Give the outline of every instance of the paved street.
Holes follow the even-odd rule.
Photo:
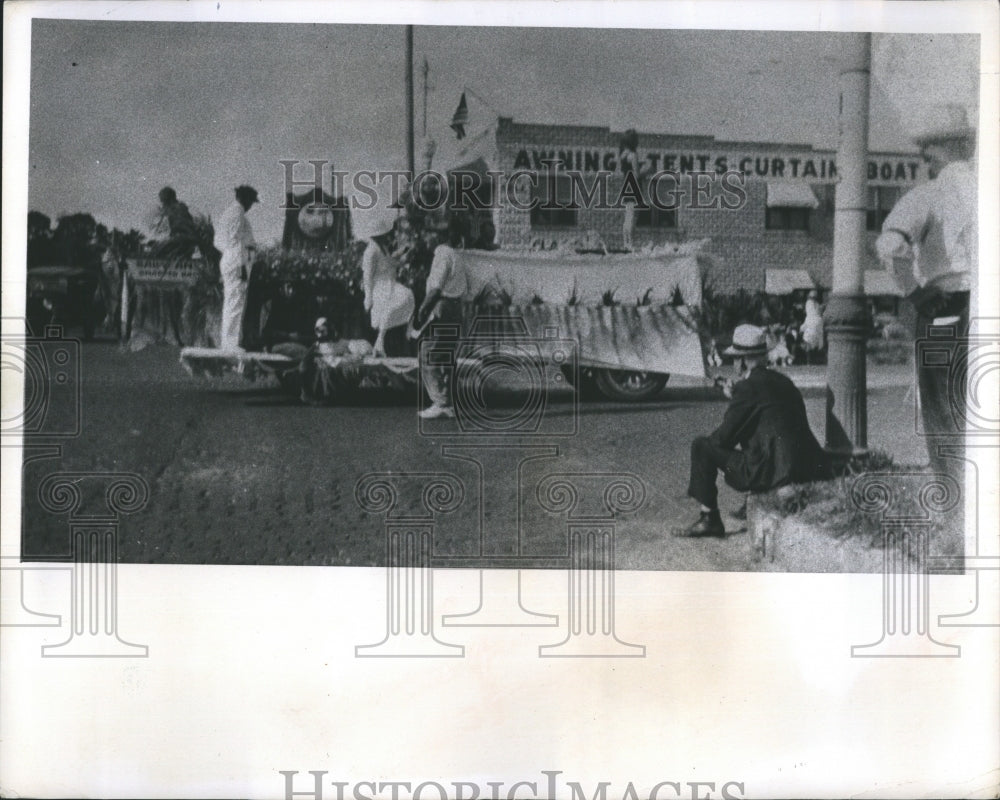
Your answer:
[[[36,498],[39,481],[54,471],[138,472],[152,490],[147,508],[123,520],[118,555],[123,562],[323,565],[376,565],[386,563],[383,516],[363,510],[354,496],[356,483],[367,472],[391,473],[400,493],[400,514],[419,509],[419,487],[409,473],[452,473],[461,483],[461,504],[452,512],[437,515],[433,536],[436,563],[470,566],[481,564],[480,555],[521,558],[495,564],[565,567],[566,517],[541,507],[535,487],[549,473],[633,473],[646,484],[646,503],[637,513],[618,516],[616,564],[623,569],[743,570],[750,566],[746,533],[708,541],[674,539],[668,531],[691,520],[697,507],[685,496],[690,439],[718,424],[726,405],[721,395],[690,380],[672,379],[658,400],[636,405],[591,400],[580,404],[576,436],[461,438],[455,420],[435,420],[420,435],[412,397],[375,398],[367,407],[313,408],[282,396],[276,388],[233,376],[211,380],[192,379],[179,367],[177,349],[153,346],[140,353],[123,353],[112,342],[95,342],[82,347],[82,435],[65,443],[62,459],[44,458],[26,466],[24,553],[26,558],[60,558],[70,552],[66,519],[42,510]],[[902,381],[905,368],[872,369],[869,403],[870,446],[890,451],[899,463],[924,463],[923,442],[912,434],[913,401]],[[824,408],[821,368],[799,373],[805,392],[812,428],[822,439]],[[575,413],[572,392],[556,386],[544,397],[547,424],[564,431]],[[531,399],[523,388],[507,386],[491,392],[490,401],[514,412]],[[736,494],[724,488],[720,502],[725,510],[739,502]],[[486,485],[485,502],[480,500],[480,481]],[[581,496],[581,510],[591,498]]]

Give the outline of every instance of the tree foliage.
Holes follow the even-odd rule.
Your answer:
[[[110,250],[115,250],[120,257],[141,255],[144,250],[145,235],[135,229],[125,232],[116,228],[110,229],[98,222],[88,213],[76,213],[59,216],[53,229],[51,217],[32,209],[28,212],[27,227],[27,267],[59,265],[78,266],[97,269],[104,254]]]

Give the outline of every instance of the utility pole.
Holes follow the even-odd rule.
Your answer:
[[[406,25],[406,88],[407,120],[407,166],[411,179],[415,172],[415,164],[414,141],[415,135],[414,112],[414,86],[413,63],[413,25]]]
[[[866,233],[868,132],[869,112],[871,34],[851,35],[845,45],[845,63],[840,74],[839,138],[837,164],[840,180],[836,187],[834,227],[833,284],[825,315],[828,346],[826,432],[826,448],[845,455],[864,452],[867,448],[866,340],[870,323],[868,306],[864,291],[863,261]]]

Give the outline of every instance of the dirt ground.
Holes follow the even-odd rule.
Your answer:
[[[542,436],[461,437],[454,420],[436,420],[419,430],[413,397],[373,398],[368,405],[330,408],[305,407],[273,387],[232,376],[210,380],[191,379],[179,366],[177,349],[158,345],[137,353],[125,353],[109,341],[82,345],[81,435],[63,443],[61,455],[29,462],[24,469],[23,557],[30,560],[67,559],[71,554],[68,518],[42,509],[37,496],[41,480],[55,472],[126,472],[141,475],[151,490],[145,508],[122,519],[117,543],[120,562],[309,565],[380,565],[386,562],[385,514],[364,510],[355,494],[359,479],[370,473],[387,473],[400,494],[395,518],[421,513],[421,487],[427,473],[447,473],[456,477],[462,503],[430,520],[401,521],[412,528],[432,530],[434,566],[566,566],[568,511],[545,509],[537,490],[551,473],[628,473],[640,479],[646,496],[641,509],[615,517],[616,567],[627,569],[728,571],[754,569],[747,535],[730,519],[728,538],[707,540],[677,539],[669,531],[694,519],[696,504],[685,496],[690,440],[699,433],[710,431],[721,419],[726,403],[719,394],[694,382],[673,379],[658,399],[637,405],[594,400],[575,404],[573,391],[553,386],[544,396]],[[869,445],[889,451],[900,464],[925,464],[924,442],[914,434],[913,394],[872,373],[869,397]],[[523,388],[511,385],[497,388],[489,400],[515,412],[531,399]],[[822,439],[825,408],[822,388],[804,390],[813,431]],[[600,506],[601,476],[583,479],[578,516]],[[719,500],[723,509],[735,507],[741,498],[725,487]],[[90,509],[104,504],[97,490],[84,499]],[[73,410],[52,408],[53,419]]]

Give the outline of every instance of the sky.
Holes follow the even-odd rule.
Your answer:
[[[263,201],[250,215],[259,242],[281,239],[284,160],[330,159],[342,170],[400,168],[405,165],[404,27],[381,25],[135,22],[35,19],[32,25],[29,140],[29,207],[51,217],[85,210],[110,227],[147,229],[159,189],[169,183],[192,209],[218,217],[232,199],[232,188],[245,182],[256,186]],[[469,89],[471,135],[502,115],[523,123],[608,125],[614,130],[711,135],[724,140],[799,143],[834,149],[837,142],[837,83],[846,34],[826,33],[454,27],[417,26],[414,36],[417,135],[422,129],[422,62],[430,64],[427,125],[439,148],[435,166],[447,163],[458,147],[448,126],[462,90]],[[967,35],[877,34],[873,36],[870,150],[914,151],[908,136],[934,104],[963,103],[975,121],[978,92],[978,39]]]

